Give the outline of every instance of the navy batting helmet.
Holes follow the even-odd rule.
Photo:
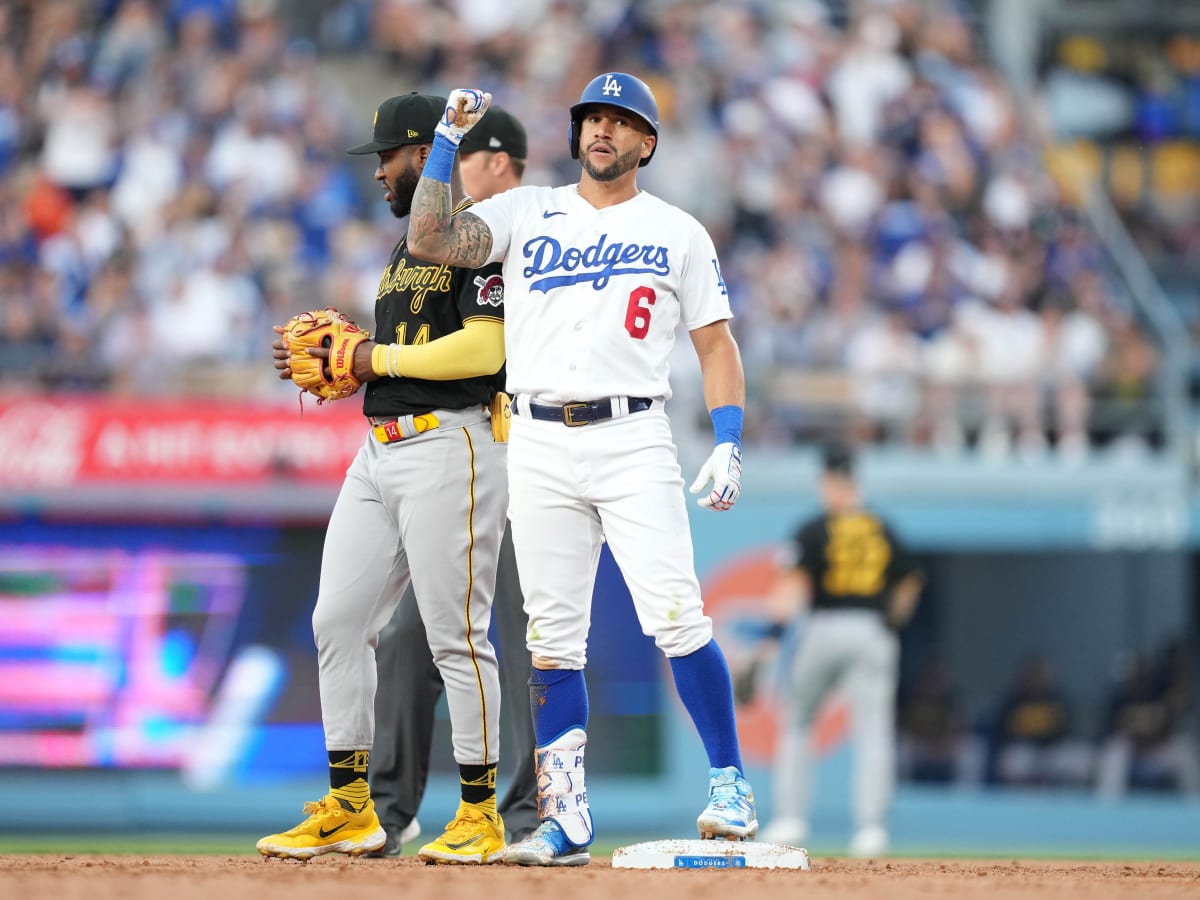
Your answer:
[[[600,104],[616,107],[633,113],[647,123],[653,135],[657,138],[659,123],[658,107],[650,88],[641,80],[627,73],[613,72],[597,76],[583,90],[579,102],[570,108],[571,124],[569,135],[571,158],[578,159],[580,155],[580,134],[579,127],[587,107]],[[652,149],[650,156],[639,161],[640,166],[646,166],[655,153]]]

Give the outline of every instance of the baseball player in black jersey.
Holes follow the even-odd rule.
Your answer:
[[[416,816],[427,782],[436,705],[443,691],[441,675],[431,658],[415,599],[411,587],[380,636],[376,654],[379,684],[399,686],[400,690],[377,690],[375,706],[376,734],[369,779],[372,798],[387,836],[385,847],[368,855],[375,857],[401,856],[403,845],[421,834]],[[500,655],[502,686],[502,756],[514,762],[510,783],[499,804],[499,812],[513,841],[522,839],[538,825],[537,782],[533,763],[535,743],[527,686],[530,656],[524,642],[527,623],[510,534],[506,531],[501,548],[493,612]],[[520,122],[508,112],[494,105],[461,143],[458,172],[463,193],[479,201],[520,184],[527,151],[526,133]]]
[[[894,724],[899,652],[896,630],[906,624],[916,607],[924,577],[891,528],[862,504],[854,476],[852,451],[843,445],[825,447],[820,490],[824,512],[803,524],[786,550],[770,599],[776,639],[806,605],[811,612],[803,622],[798,650],[783,676],[781,737],[775,763],[773,817],[762,833],[762,840],[798,845],[808,838],[807,820],[816,761],[808,732],[821,705],[835,689],[843,688],[850,708],[855,757],[853,811],[855,830],[849,851],[856,856],[878,856],[889,846],[886,819],[894,784]]]
[[[318,652],[322,714],[330,772],[330,794],[305,806],[306,819],[287,832],[264,837],[257,845],[263,855],[305,859],[328,852],[359,854],[383,848],[386,838],[369,793],[368,764],[374,737],[377,638],[411,583],[433,658],[445,686],[463,797],[444,833],[418,851],[425,861],[478,864],[497,861],[504,846],[504,826],[496,808],[500,694],[497,656],[487,636],[507,508],[506,445],[495,439],[489,409],[503,361],[504,290],[499,264],[471,271],[412,258],[401,238],[381,276],[376,298],[375,340],[362,342],[353,352],[353,376],[366,383],[363,408],[369,424],[365,443],[350,466],[328,525],[313,623]],[[446,99],[413,93],[385,100],[376,113],[373,140],[348,152],[379,155],[375,175],[396,218],[406,217]],[[280,377],[290,377],[289,347],[279,339],[273,346]],[[411,685],[383,685],[383,691],[409,690]],[[325,359],[329,350],[313,349],[308,354]]]

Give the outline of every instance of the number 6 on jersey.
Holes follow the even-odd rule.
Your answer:
[[[632,338],[642,340],[647,336],[650,326],[651,308],[656,301],[656,292],[651,288],[644,285],[633,290],[630,294],[625,321],[625,328]]]

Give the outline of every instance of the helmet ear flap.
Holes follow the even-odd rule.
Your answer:
[[[571,159],[580,159],[580,120],[572,115],[569,128],[568,139]]]

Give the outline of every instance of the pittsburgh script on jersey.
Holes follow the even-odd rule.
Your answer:
[[[415,264],[409,265],[402,259],[394,268],[390,264],[384,268],[377,291],[377,301],[392,292],[399,290],[407,290],[412,292],[411,309],[414,314],[420,312],[426,295],[430,292],[444,293],[449,291],[452,283],[452,272],[449,266],[438,264]]]
[[[564,248],[556,239],[545,235],[532,238],[523,246],[523,254],[529,264],[523,271],[524,276],[531,279],[529,289],[545,292],[555,288],[590,281],[595,290],[604,290],[612,276],[628,274],[650,274],[664,276],[671,272],[667,247],[635,244],[608,243],[608,234],[602,234],[595,243],[582,249],[572,246]],[[549,275],[556,272],[568,274]]]

